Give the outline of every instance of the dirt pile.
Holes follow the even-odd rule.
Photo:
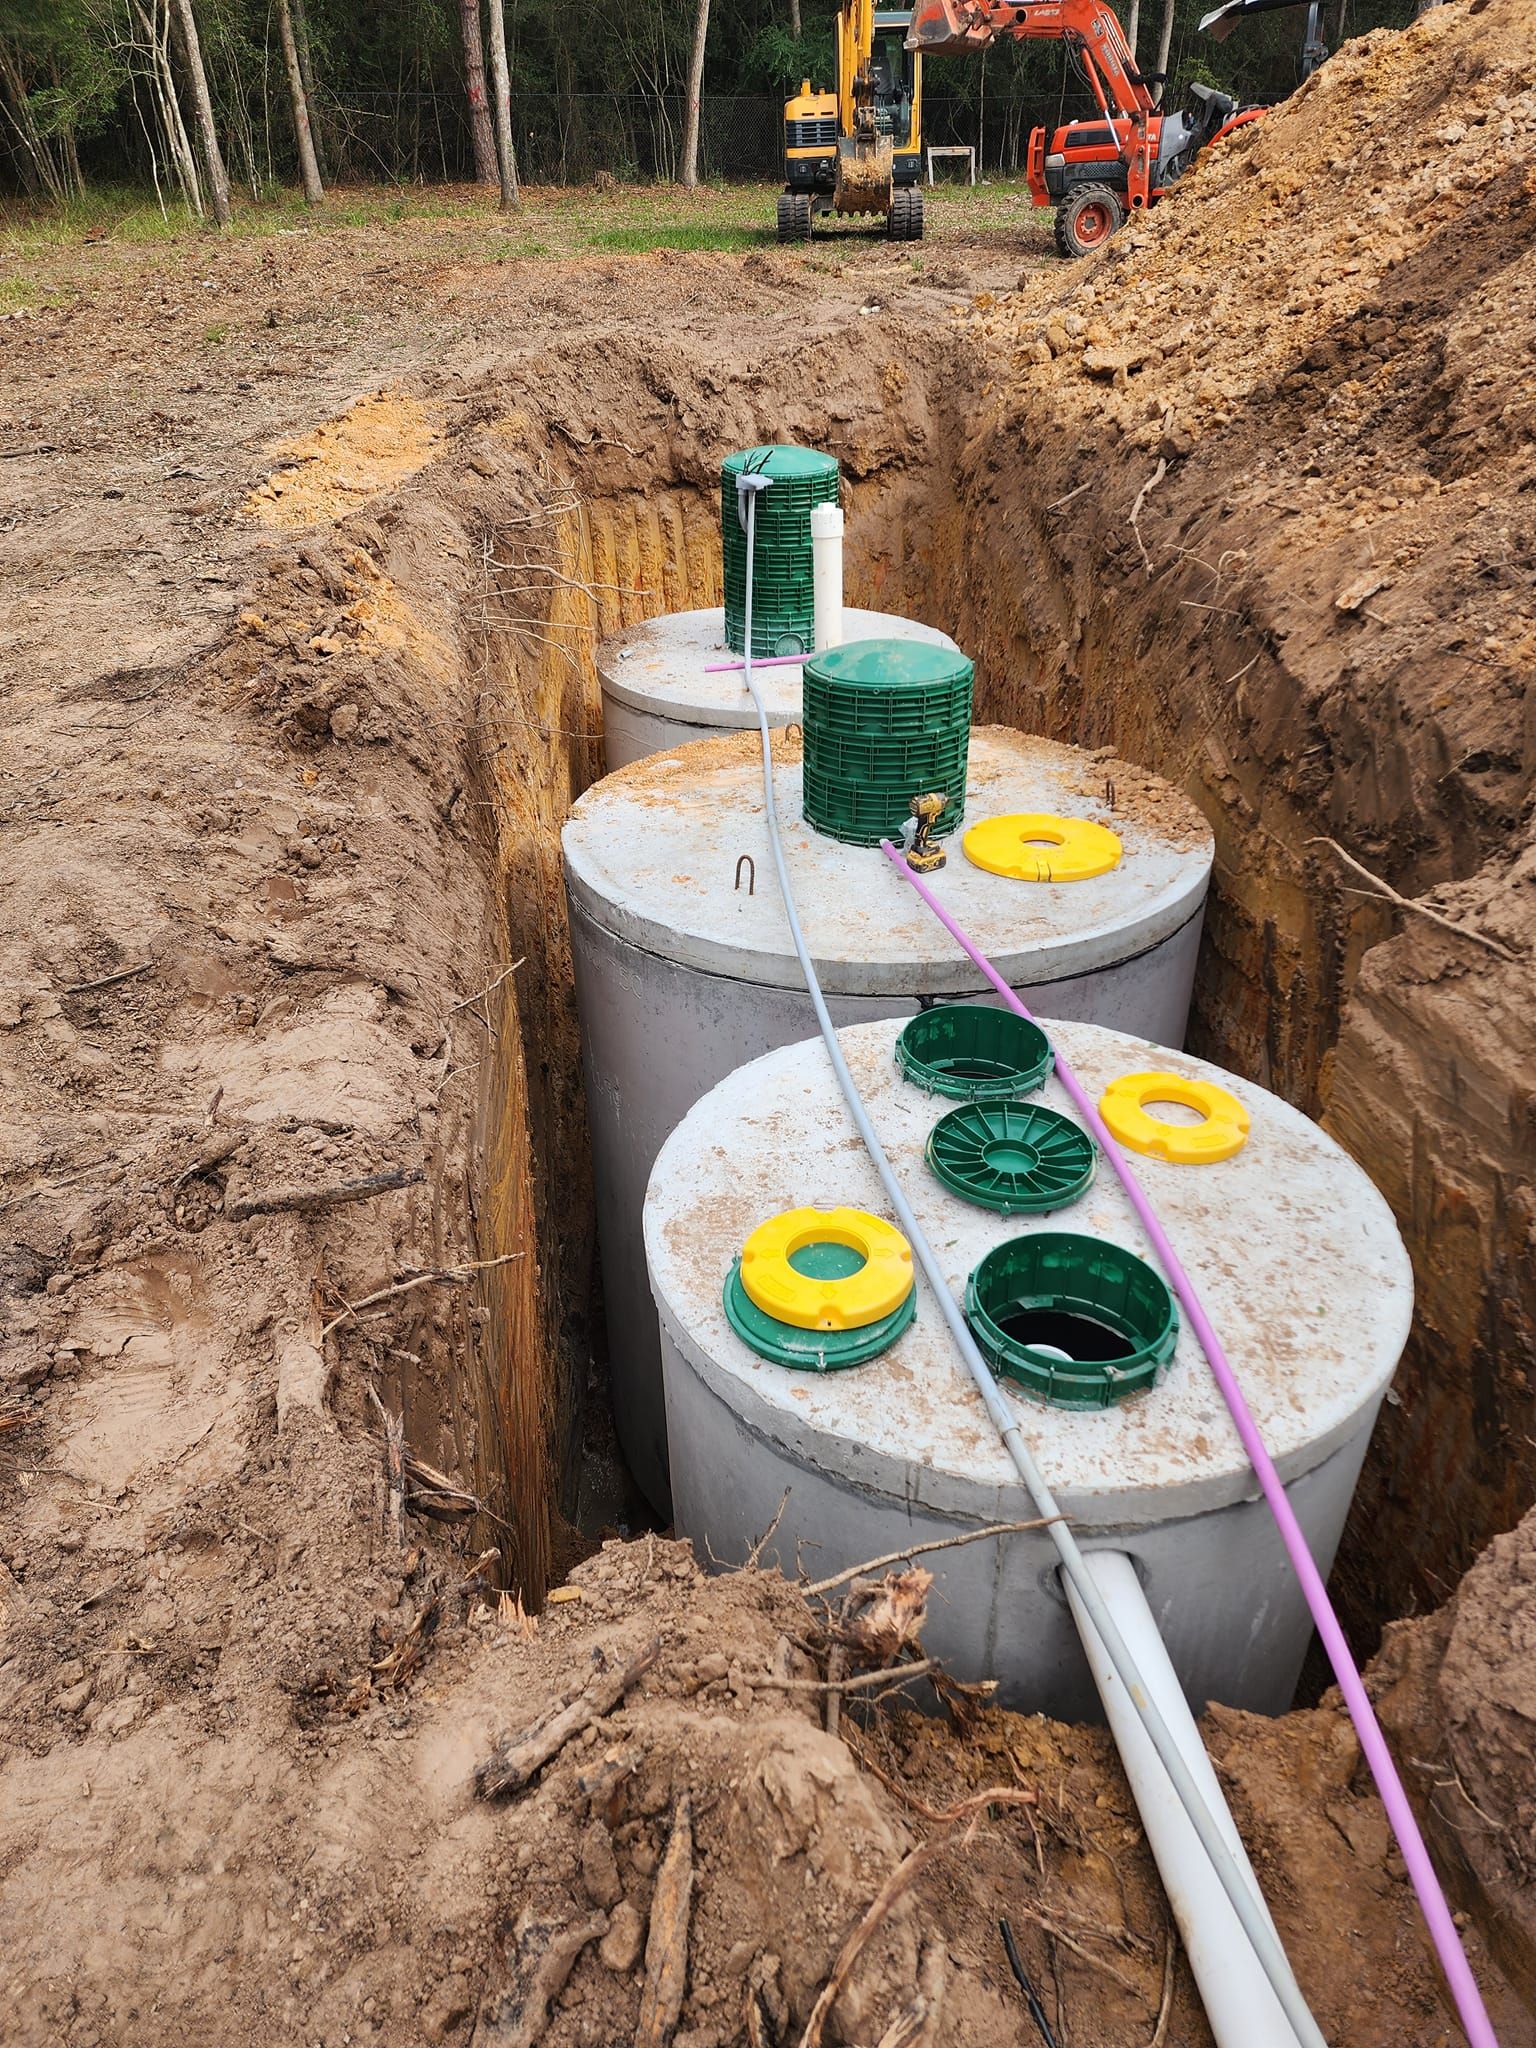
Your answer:
[[[415,1632],[418,1663],[383,1676],[272,1664],[267,1683],[291,1693],[298,1720],[266,1754],[232,1741],[228,1672],[197,1702],[165,1703],[156,1675],[194,1581],[213,1585],[220,1547],[208,1526],[185,1528],[160,1591],[162,1636],[129,1647],[121,1674],[61,1672],[52,1711],[96,1724],[90,1763],[38,1748],[9,1767],[6,1957],[11,2038],[146,2046],[177,2035],[208,2041],[546,2042],[549,2048],[616,2048],[629,2041],[669,1940],[685,1959],[678,2043],[798,2042],[822,1999],[826,2042],[874,2042],[906,2014],[910,2040],[1009,2048],[1026,2024],[995,1931],[1006,1913],[1049,2011],[1083,2048],[1139,2048],[1166,2008],[1169,2040],[1205,2038],[1191,1984],[1173,1963],[1159,1890],[1105,1736],[970,1708],[961,1736],[922,1715],[845,1709],[840,1736],[823,1728],[827,1614],[771,1572],[705,1581],[686,1548],[656,1540],[610,1547],[572,1572],[569,1599],[534,1624],[511,1599],[466,1601],[461,1579],[429,1592],[419,1560],[378,1558],[369,1590],[397,1589],[396,1643]],[[1215,1745],[1280,1923],[1323,2024],[1370,2048],[1452,2040],[1346,1724],[1333,1712],[1275,1725],[1222,1716]],[[601,1673],[634,1663],[643,1673],[609,1713],[552,1754],[525,1791],[477,1792],[478,1769]],[[303,1632],[328,1600],[344,1556],[312,1543],[283,1580],[282,1623]],[[827,2001],[821,1997],[886,1877],[905,1877]],[[681,1913],[666,1867],[686,1802],[691,1897]],[[221,1640],[276,1620],[272,1595],[224,1620]],[[342,1466],[312,1446],[316,1487],[345,1480]],[[173,1837],[161,1799],[176,1785]]]

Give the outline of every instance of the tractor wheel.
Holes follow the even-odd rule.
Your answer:
[[[1089,184],[1077,187],[1057,211],[1055,222],[1055,244],[1063,257],[1074,258],[1087,255],[1101,247],[1122,224],[1127,214],[1120,196],[1106,185]]]
[[[887,218],[887,235],[891,241],[911,241],[923,239],[923,193],[919,187],[902,187],[893,191],[891,208]]]
[[[806,240],[811,236],[812,218],[811,201],[809,195],[797,193],[784,193],[779,196],[777,204],[777,238],[780,243]]]

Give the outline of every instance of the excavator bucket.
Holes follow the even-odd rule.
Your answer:
[[[958,54],[981,48],[992,40],[995,30],[982,8],[972,5],[970,0],[916,0],[905,40],[905,49],[921,51],[931,55]]]

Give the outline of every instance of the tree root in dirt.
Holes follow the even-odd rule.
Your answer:
[[[583,1687],[566,1695],[522,1733],[502,1739],[474,1771],[477,1795],[485,1799],[523,1790],[547,1763],[573,1739],[610,1712],[653,1664],[661,1652],[661,1637],[653,1637],[625,1664],[601,1668]]]
[[[646,1951],[646,1972],[633,2048],[669,2048],[679,2020],[687,1982],[689,1927],[693,1882],[691,1806],[686,1792],[678,1801],[671,1833],[657,1877],[652,1901]]]
[[[342,1324],[358,1316],[361,1311],[429,1285],[444,1284],[463,1284],[473,1279],[477,1273],[521,1260],[526,1255],[520,1251],[487,1260],[473,1261],[451,1266],[431,1269],[362,1297],[356,1303],[346,1303],[340,1313],[325,1324],[321,1336],[327,1336]]]
[[[504,1971],[498,1971],[496,1989],[486,1994],[471,2039],[471,2048],[534,2048],[548,2026],[551,2006],[564,1987],[583,1949],[607,1933],[608,1915],[599,1912],[578,1923],[565,1926],[536,1916],[530,1908],[521,1913],[508,1943]]]
[[[1519,957],[1500,941],[1476,928],[1457,921],[1416,899],[1405,897],[1351,855],[1331,836],[1309,838],[1307,846],[1328,846],[1347,867],[1370,885],[1369,891],[1361,892],[1369,898],[1419,916],[1448,932],[1478,944],[1503,960],[1512,961]]]
[[[954,1834],[933,1837],[909,1853],[891,1872],[844,1945],[810,2013],[798,2048],[822,2048],[826,2023],[861,1954],[900,1899],[930,1862],[955,1844]],[[970,1840],[990,1804],[1022,1804],[1034,1796],[1005,1788],[995,1788],[963,1800],[940,1817],[949,1822],[969,1821],[960,1843]],[[922,2034],[895,2034],[897,2042],[914,2042],[925,2038]],[[905,2016],[899,2015],[892,2027],[898,2027]],[[920,1971],[919,2003],[924,1985]]]
[[[942,1941],[932,1940],[925,1946],[919,1964],[916,1995],[913,2000],[896,2015],[880,2038],[877,2048],[928,2048],[939,2040],[938,2026],[942,2011],[948,1973],[947,1949]]]
[[[341,1204],[371,1199],[381,1194],[423,1182],[427,1175],[422,1167],[401,1167],[350,1181],[319,1188],[279,1188],[225,1198],[225,1213],[232,1221],[242,1221],[264,1214],[314,1211]]]

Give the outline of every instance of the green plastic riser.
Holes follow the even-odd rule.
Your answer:
[[[884,837],[898,843],[910,816],[910,798],[932,791],[933,783],[927,780],[887,787],[826,777],[803,765],[803,813],[807,822],[823,835],[856,846],[877,846]],[[948,799],[932,831],[935,837],[946,837],[956,829],[963,813],[964,785],[962,767],[959,790]]]
[[[814,643],[813,560],[809,513],[814,505],[840,502],[840,475],[835,459],[817,451],[789,445],[767,445],[727,456],[721,471],[721,529],[727,647],[737,654],[745,652],[746,535],[738,514],[736,480],[745,468],[773,479],[771,487],[756,494],[753,569],[753,657],[809,651]]]
[[[803,679],[803,732],[804,816],[816,830],[848,844],[871,845],[900,835],[915,796],[941,790],[948,799],[934,831],[941,837],[956,829],[964,810],[974,666],[953,649],[922,642],[869,639],[817,652],[805,664]]]
[[[1160,1275],[1146,1262],[1108,1241],[1078,1234],[1037,1232],[1010,1240],[987,1254],[971,1274],[966,1293],[966,1316],[977,1342],[992,1369],[1042,1401],[1073,1408],[1106,1408],[1153,1386],[1176,1348],[1180,1320],[1174,1298]]]
[[[912,1289],[897,1309],[874,1323],[850,1330],[832,1331],[806,1329],[779,1321],[752,1303],[740,1279],[740,1258],[733,1261],[723,1291],[723,1304],[730,1326],[748,1347],[767,1360],[793,1370],[823,1372],[847,1370],[868,1362],[885,1352],[910,1325],[916,1313],[916,1288]]]
[[[895,1050],[896,1063],[905,1078],[926,1092],[963,1100],[1015,1099],[1033,1093],[1050,1076],[1055,1057],[1046,1034],[1036,1025],[1012,1012],[979,1003],[938,1004],[908,1021],[899,1035]]]

